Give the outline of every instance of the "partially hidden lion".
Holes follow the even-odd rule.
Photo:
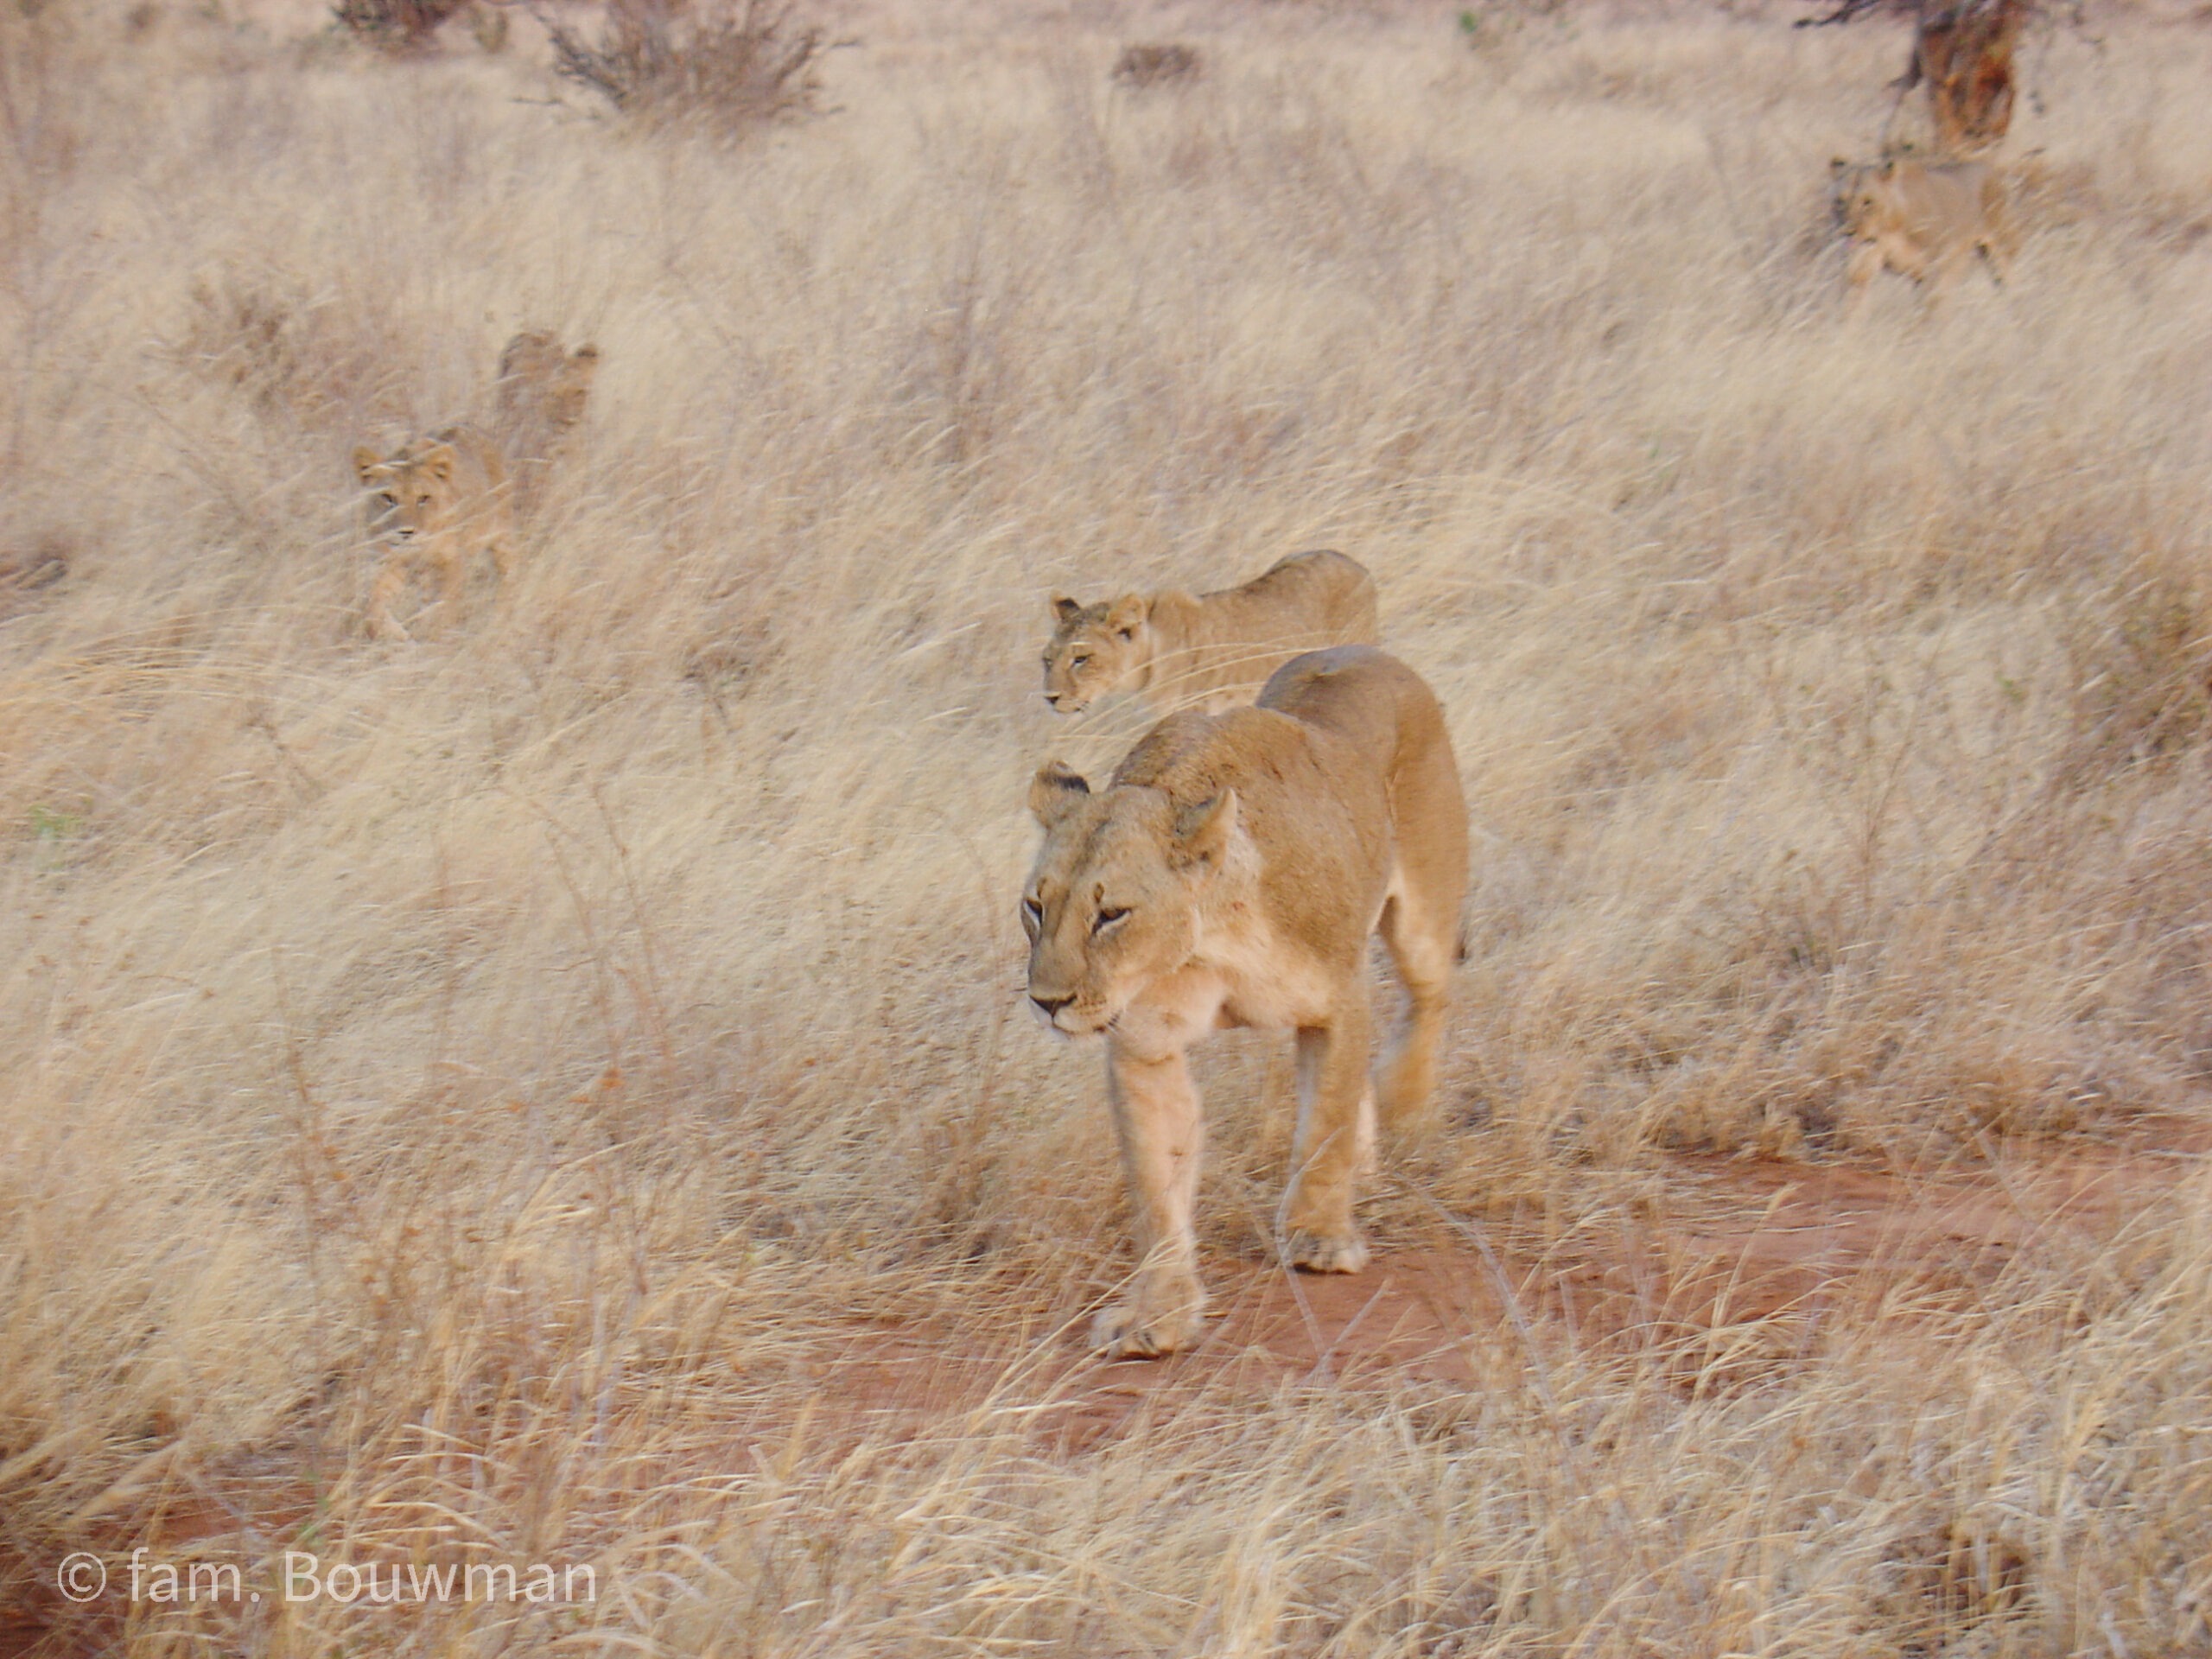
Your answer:
[[[1045,698],[1058,713],[1073,714],[1115,690],[1135,690],[1157,706],[1223,709],[1247,700],[1283,662],[1302,652],[1338,645],[1376,643],[1378,638],[1376,585],[1363,565],[1336,551],[1319,550],[1292,555],[1241,587],[1198,594],[1172,589],[1145,594],[1132,593],[1088,606],[1064,594],[1052,600],[1055,629],[1043,655]]]
[[[1993,280],[2000,283],[2007,277],[2018,244],[2002,178],[1987,164],[1977,162],[1933,163],[1904,157],[1892,157],[1873,163],[1854,164],[1838,157],[1830,165],[1837,223],[1854,245],[1847,268],[1847,281],[1860,291],[1885,267],[1929,286],[1931,293],[1941,293],[1955,283],[1978,251],[1988,259]]]
[[[1187,1048],[1219,1027],[1289,1028],[1295,1032],[1298,1110],[1279,1243],[1287,1262],[1313,1271],[1357,1273],[1369,1255],[1353,1217],[1354,1179],[1372,1162],[1377,1118],[1395,1131],[1419,1127],[1430,1102],[1467,876],[1467,817],[1441,707],[1417,673],[1378,649],[1350,645],[1298,656],[1274,671],[1254,707],[1171,715],[1136,745],[1101,791],[1056,762],[1035,774],[1029,803],[1046,835],[1022,899],[1031,1002],[1053,1029],[1069,1037],[1105,1035],[1108,1085],[1141,1259],[1125,1300],[1097,1316],[1093,1343],[1117,1357],[1164,1355],[1196,1339],[1205,1309],[1192,1223],[1203,1138],[1200,1103],[1185,1061]],[[1371,1079],[1368,940],[1380,932],[1408,998],[1402,1019]]]
[[[574,465],[581,448],[582,422],[601,353],[589,342],[569,352],[554,333],[532,329],[516,334],[504,347],[499,362],[493,428],[512,474],[518,509],[526,518],[541,505],[550,473]]]
[[[506,467],[498,446],[468,426],[450,426],[405,443],[388,454],[364,444],[354,450],[353,467],[365,493],[369,537],[385,549],[385,561],[372,588],[366,624],[372,639],[410,638],[393,611],[416,575],[428,567],[440,577],[440,596],[435,617],[442,623],[458,608],[472,556],[480,550],[489,555],[504,582],[512,571],[512,523]]]

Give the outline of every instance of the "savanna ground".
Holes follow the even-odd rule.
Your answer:
[[[848,5],[823,115],[743,140],[621,127],[547,73],[543,35],[397,62],[316,40],[321,15],[54,3],[0,27],[0,1640],[38,1654],[2158,1655],[2212,1648],[2212,873],[2204,526],[2212,518],[2212,31],[2128,10],[2032,49],[2012,156],[2042,150],[2018,280],[1930,308],[1895,278],[1849,313],[1821,194],[1830,155],[1871,153],[1905,48],[1895,24],[1793,33],[1789,13],[1541,16],[1463,36],[1447,7]],[[1364,1210],[1378,1257],[1358,1280],[1292,1281],[1267,1264],[1290,1089],[1281,1039],[1222,1039],[1201,1069],[1214,1128],[1203,1245],[1224,1316],[1198,1353],[1151,1367],[1086,1361],[1072,1333],[1128,1266],[1097,1054],[1048,1041],[1020,1008],[1026,779],[1052,753],[1103,771],[1144,724],[1128,706],[1056,724],[1036,694],[1049,591],[1232,581],[1317,544],[1375,569],[1389,644],[1433,679],[1451,713],[1478,839],[1440,1132],[1384,1175]],[[602,346],[585,472],[558,486],[517,581],[435,643],[372,645],[349,448],[363,433],[481,410],[499,341],[532,325]],[[330,1564],[589,1563],[596,1601],[394,1607],[278,1596],[285,1549]],[[260,1602],[129,1602],[122,1565],[137,1546],[177,1565],[235,1563]],[[1141,93],[1108,81],[1122,43],[1189,39],[1205,78]],[[110,1592],[79,1606],[52,1587],[71,1549],[110,1563]]]

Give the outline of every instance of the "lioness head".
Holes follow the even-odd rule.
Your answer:
[[[1147,601],[1140,594],[1132,594],[1088,607],[1065,594],[1052,599],[1056,630],[1044,653],[1045,696],[1057,712],[1078,713],[1092,700],[1113,690],[1147,659],[1149,646]]]
[[[1859,236],[1872,229],[1882,208],[1894,161],[1874,163],[1853,163],[1840,156],[1831,161],[1831,194],[1838,226],[1846,235]]]
[[[1021,900],[1022,922],[1031,943],[1027,987],[1031,1002],[1055,1029],[1069,1035],[1095,1034],[1110,1027],[1146,985],[1185,963],[1196,944],[1198,901],[1219,871],[1237,826],[1236,792],[1227,789],[1205,803],[1179,808],[1160,789],[1122,785],[1093,794],[1084,779],[1054,761],[1037,772],[1028,802],[1046,835]]]
[[[499,366],[499,390],[502,410],[510,415],[532,412],[555,435],[571,430],[582,422],[600,353],[595,345],[587,344],[566,353],[556,335],[536,330],[516,334],[503,349]]]
[[[357,448],[353,457],[356,474],[368,495],[366,511],[370,534],[373,539],[405,543],[433,537],[450,521],[458,492],[455,481],[458,457],[452,445],[435,438],[409,443],[387,457],[365,446]]]

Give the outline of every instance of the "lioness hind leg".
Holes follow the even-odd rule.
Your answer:
[[[1092,1345],[1118,1357],[1147,1357],[1172,1352],[1194,1341],[1203,1331],[1205,1295],[1196,1270],[1197,1248],[1192,1217],[1204,1151],[1200,1100],[1179,1052],[1162,1058],[1141,1057],[1109,1034],[1108,1053],[1109,1096],[1122,1154],[1140,1261],[1126,1300],[1100,1313],[1092,1327]]]
[[[1457,952],[1458,906],[1440,913],[1419,914],[1403,896],[1394,896],[1386,905],[1377,926],[1404,989],[1406,1001],[1378,1068],[1376,1094],[1382,1128],[1395,1135],[1422,1128],[1430,1118],[1437,1080],[1437,1052],[1448,1007],[1450,980]]]
[[[1461,954],[1463,908],[1468,880],[1468,828],[1465,799],[1440,711],[1431,701],[1409,731],[1422,740],[1405,751],[1393,787],[1398,834],[1390,893],[1376,924],[1408,998],[1377,1073],[1378,1107],[1385,1130],[1399,1135],[1429,1127],[1436,1085],[1438,1050],[1448,1007],[1451,978]]]
[[[1313,1271],[1357,1273],[1365,1267],[1369,1253],[1352,1218],[1353,1186],[1363,1161],[1372,1160],[1372,1098],[1367,1066],[1370,1022],[1364,982],[1355,978],[1325,1027],[1302,1027],[1297,1032],[1296,1068],[1299,1109],[1292,1149],[1292,1172],[1283,1203],[1281,1247],[1286,1262]]]

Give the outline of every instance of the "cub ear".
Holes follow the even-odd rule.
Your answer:
[[[417,462],[421,468],[442,482],[450,480],[457,457],[451,444],[441,442],[426,451]]]
[[[1058,823],[1079,799],[1090,794],[1089,785],[1084,778],[1056,760],[1041,767],[1033,779],[1028,798],[1030,810],[1042,825],[1049,830]]]
[[[1054,595],[1051,601],[1057,625],[1070,625],[1079,618],[1084,608],[1080,601],[1064,594]]]
[[[353,453],[352,462],[358,479],[364,485],[368,485],[383,465],[383,459],[375,450],[365,445],[357,446]]]
[[[1229,846],[1239,819],[1238,803],[1234,788],[1226,788],[1207,801],[1181,810],[1177,816],[1175,846],[1170,861],[1177,869],[1201,866],[1217,868]]]
[[[1147,618],[1148,607],[1142,594],[1127,594],[1115,601],[1108,612],[1106,623],[1109,629],[1125,639],[1132,638],[1136,629],[1143,626]]]

